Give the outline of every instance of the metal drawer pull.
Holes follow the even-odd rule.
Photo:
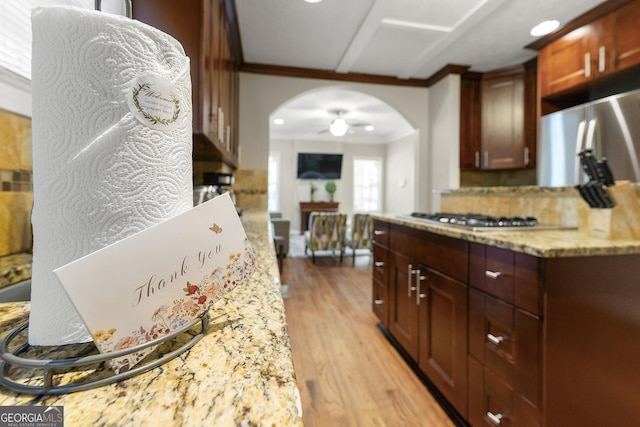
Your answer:
[[[499,425],[504,417],[503,414],[494,414],[490,412],[487,412],[487,416],[494,424]]]
[[[384,231],[380,230],[374,230],[374,235],[384,235],[385,233]]]
[[[486,277],[488,277],[492,279],[496,279],[500,277],[501,275],[501,273],[488,270],[486,270],[485,273]]]
[[[493,343],[493,344],[498,345],[507,338],[503,336],[494,336],[493,334],[489,333],[487,335],[487,339]]]
[[[426,296],[428,295],[421,293],[421,281],[426,280],[426,276],[425,276],[418,274],[416,278],[417,285],[416,300],[416,304],[420,306],[420,299],[428,297]]]
[[[374,263],[375,267],[382,267],[384,266],[384,262],[379,261]]]
[[[377,299],[373,301],[375,302],[374,303],[377,305],[381,305],[385,302],[383,300]]]
[[[412,268],[412,264],[408,264],[408,280],[407,284],[408,292],[408,296],[410,299],[412,295],[412,291],[416,290],[416,288],[412,286],[412,278],[413,274],[419,273],[419,270],[415,270]]]

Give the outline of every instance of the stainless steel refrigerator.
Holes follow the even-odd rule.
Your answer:
[[[611,96],[575,107],[553,113],[542,117],[541,126],[541,135],[538,146],[538,158],[537,181],[539,186],[571,186],[586,182],[577,154],[584,149],[592,149],[597,158],[606,158],[616,180],[628,180],[640,183],[640,90],[630,92]]]

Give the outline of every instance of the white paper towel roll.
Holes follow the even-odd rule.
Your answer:
[[[190,66],[181,44],[170,36],[140,22],[116,15],[70,7],[46,7],[33,10],[32,108],[33,172],[34,205],[32,215],[34,245],[29,343],[33,345],[55,345],[90,341],[91,337],[52,271],[58,267],[192,208],[192,116]]]

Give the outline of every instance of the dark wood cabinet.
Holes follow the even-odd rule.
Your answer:
[[[415,362],[418,358],[418,307],[415,300],[415,293],[416,289],[413,281],[414,273],[418,266],[417,263],[413,263],[409,257],[397,252],[390,252],[390,281],[389,285],[390,295],[390,313],[389,331]]]
[[[166,32],[178,40],[183,46],[191,62],[193,126],[194,137],[193,154],[194,160],[221,161],[235,169],[238,163],[237,119],[238,113],[238,75],[227,17],[229,4],[221,0],[199,0],[179,3],[171,0],[136,0],[133,4],[132,12],[134,18]]]
[[[542,389],[542,338],[543,324],[540,314],[541,301],[537,258],[495,247],[472,243],[470,247],[469,331],[469,367],[470,371],[469,398],[469,421],[474,425],[492,424],[499,418],[501,425],[536,426],[541,425]],[[534,313],[526,310],[523,305]]]
[[[378,281],[388,280],[389,323],[387,330],[448,403],[472,426],[556,427],[574,425],[594,427],[605,425],[633,425],[640,416],[640,394],[636,392],[640,379],[637,358],[640,351],[640,321],[638,314],[640,295],[637,279],[640,275],[640,255],[608,255],[542,258],[486,244],[466,241],[387,221],[376,220],[375,228],[383,232],[375,244],[387,250],[389,270],[374,269],[374,289]]]
[[[640,64],[640,36],[636,25],[640,20],[640,1],[631,1],[625,5],[574,30],[551,42],[541,49],[539,56],[540,84],[540,96],[545,97],[583,88],[612,74]]]
[[[374,220],[373,233],[372,291],[372,309],[383,325],[389,330],[389,288],[388,290],[390,262],[389,261],[389,250],[388,246],[389,238],[389,224],[378,220]]]
[[[481,143],[480,131],[481,127],[480,122],[480,106],[481,82],[482,74],[478,73],[466,73],[461,77],[460,122],[460,169],[467,170],[479,169],[481,165],[480,161],[482,148]]]
[[[419,310],[419,353],[418,364],[421,369],[438,389],[464,418],[467,413],[467,288],[468,286],[422,264],[420,270],[416,272],[415,279],[418,284],[415,295],[415,302]]]
[[[389,321],[387,329],[397,342],[462,417],[467,413],[467,288],[464,282],[467,278],[468,254],[467,242],[435,234],[422,232],[392,223],[389,228],[388,279]],[[374,290],[381,275],[374,267]]]
[[[503,70],[499,70],[482,74],[470,73],[462,76],[461,89],[460,167],[464,170],[486,170],[517,169],[535,166],[536,128],[536,66],[528,64]]]

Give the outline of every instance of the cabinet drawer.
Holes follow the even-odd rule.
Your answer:
[[[538,262],[537,258],[529,255],[518,253],[505,249],[474,243],[470,243],[470,262],[469,281],[470,285],[482,290],[491,295],[538,315],[542,312],[541,308],[542,304],[538,274]]]
[[[488,369],[483,367],[473,357],[469,357],[469,415],[468,420],[472,426],[504,426],[533,427],[541,425],[541,414],[539,409],[532,405],[517,392]]]
[[[373,224],[373,242],[377,243],[383,246],[389,246],[389,223],[381,220],[374,219]]]
[[[469,296],[469,353],[473,356],[495,375],[533,403],[539,406],[541,402],[541,391],[542,361],[541,354],[542,324],[539,318],[512,305],[474,289],[470,289]]]
[[[469,255],[468,242],[463,240],[432,233],[423,233],[420,242],[414,246],[415,258],[425,265],[434,270],[436,270],[464,283],[468,282]]]
[[[389,268],[388,264],[389,258],[389,253],[388,249],[374,242],[373,245],[373,255],[372,272],[373,278],[383,283],[387,283],[388,279],[388,274]]]
[[[374,278],[372,281],[372,310],[376,315],[385,327],[388,327],[388,317],[389,310],[388,295],[388,290],[385,284],[387,282],[381,282]]]

